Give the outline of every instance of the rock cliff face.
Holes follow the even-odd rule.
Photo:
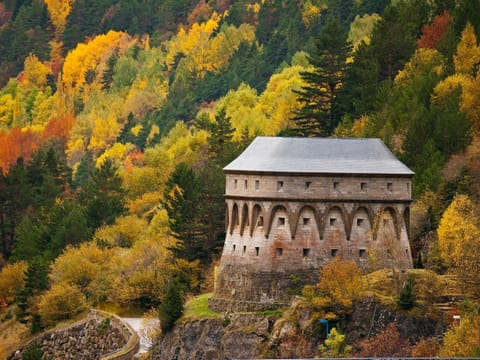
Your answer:
[[[322,327],[312,321],[312,311],[295,301],[281,316],[267,316],[256,313],[235,313],[227,315],[223,318],[186,321],[179,324],[156,343],[150,355],[150,360],[181,360],[194,359],[198,360],[272,358],[312,358],[318,355],[318,345],[322,343],[325,335]],[[338,325],[347,336],[348,341],[351,345],[358,341],[375,335],[386,327],[391,322],[396,321],[400,332],[414,344],[421,338],[441,335],[446,327],[441,321],[426,317],[419,317],[391,312],[371,299],[367,298],[354,304],[352,313],[339,319]]]

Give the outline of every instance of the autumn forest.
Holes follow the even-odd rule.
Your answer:
[[[480,2],[472,0],[134,0],[8,0],[0,2],[0,322],[30,336],[96,306],[157,311],[167,332],[182,313],[184,299],[213,290],[214,269],[219,260],[225,235],[223,167],[236,157],[257,136],[380,137],[393,153],[415,172],[410,235],[417,285],[405,285],[389,294],[401,311],[425,311],[435,295],[424,296],[420,285],[426,276],[440,283],[444,277],[457,279],[462,300],[454,310],[462,315],[460,323],[449,328],[441,342],[419,344],[416,356],[480,356],[476,331],[480,318],[480,93]],[[330,298],[343,313],[353,304],[334,294],[327,278],[323,285],[302,290],[311,306],[322,312]],[[20,340],[13,335],[0,341],[0,358],[17,346]],[[335,264],[356,275],[349,264]],[[376,343],[366,343],[352,350],[367,349]],[[359,271],[361,277],[376,276]]]

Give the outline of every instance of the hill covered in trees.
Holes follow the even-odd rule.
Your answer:
[[[111,303],[124,307],[161,308],[173,297],[212,289],[212,269],[220,254],[224,236],[224,177],[221,169],[258,135],[299,136],[379,137],[415,172],[412,214],[412,249],[419,265],[439,273],[454,273],[466,283],[465,294],[476,299],[480,293],[475,277],[479,266],[480,130],[480,4],[472,0],[416,0],[261,0],[162,0],[132,1],[102,0],[12,0],[0,2],[0,304],[8,313],[34,332],[80,312],[88,305]],[[58,300],[75,293],[68,309]]]

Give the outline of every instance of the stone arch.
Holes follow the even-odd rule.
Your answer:
[[[243,235],[245,228],[249,226],[249,212],[248,205],[245,203],[244,203],[242,208],[241,221],[240,231],[240,235],[243,236]]]
[[[394,235],[396,241],[400,240],[400,230],[401,232],[399,221],[398,213],[394,207],[388,205],[385,206],[376,214],[374,222],[373,231],[374,241],[378,238],[380,232],[382,232],[382,235],[389,236]],[[392,224],[387,223],[391,218]],[[389,232],[393,232],[393,234],[388,234]]]
[[[301,231],[304,226],[308,226],[309,230],[311,230],[311,235],[306,239],[304,238],[303,240],[318,240],[320,235],[319,228],[319,221],[320,216],[316,208],[313,205],[307,204],[302,206],[296,214],[294,222],[293,233],[292,237],[296,237],[300,230]],[[313,216],[307,218],[309,219],[308,223],[305,223],[304,216],[306,212],[311,212]]]
[[[233,234],[233,232],[236,226],[240,224],[239,219],[239,211],[237,203],[234,203],[232,208],[232,212],[230,230],[230,234]]]
[[[344,209],[340,206],[336,205],[331,205],[325,213],[324,220],[325,221],[324,226],[323,239],[328,240],[329,243],[339,244],[346,240],[347,235],[346,230],[347,219],[346,218]]]
[[[323,225],[323,229],[321,238],[325,238],[326,232],[328,228],[330,225],[330,214],[333,212],[338,212],[343,225],[343,231],[347,234],[346,228],[348,223],[348,220],[345,213],[345,209],[341,206],[337,204],[333,204],[335,205],[330,205],[326,210],[323,215],[324,222]]]
[[[403,212],[403,218],[406,230],[407,235],[409,238],[410,234],[410,207],[408,206],[406,206]]]
[[[287,206],[284,204],[277,204],[269,211],[268,218],[266,223],[267,227],[265,232],[265,236],[267,239],[270,235],[274,218],[277,212],[282,210],[286,212],[287,214],[287,219],[288,217],[288,213]]]
[[[264,216],[264,212],[262,206],[256,203],[253,206],[251,214],[250,231],[250,236],[253,236],[253,234],[256,228],[260,226],[264,227],[264,220],[265,222]]]
[[[362,205],[358,205],[352,213],[352,215],[348,225],[349,226],[350,238],[353,240],[359,237],[353,235],[359,235],[360,240],[367,240],[371,235],[373,224],[374,217],[372,209],[368,206]]]
[[[296,234],[298,227],[299,224],[302,217],[302,213],[306,210],[310,210],[313,212],[314,218],[313,218],[318,228],[318,219],[319,217],[317,209],[312,205],[311,204],[307,204],[305,205],[304,205],[296,212],[293,220],[294,224],[293,230],[292,234]]]

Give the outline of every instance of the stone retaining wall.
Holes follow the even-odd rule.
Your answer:
[[[134,355],[138,351],[139,343],[138,337],[134,331],[118,317],[114,315],[96,310],[92,310],[86,318],[75,323],[65,328],[47,332],[40,335],[30,341],[26,345],[9,356],[7,360],[21,360],[23,351],[30,345],[35,343],[40,345],[44,353],[44,357],[48,359],[60,359],[64,360],[75,359],[109,359],[128,360],[133,359]]]

